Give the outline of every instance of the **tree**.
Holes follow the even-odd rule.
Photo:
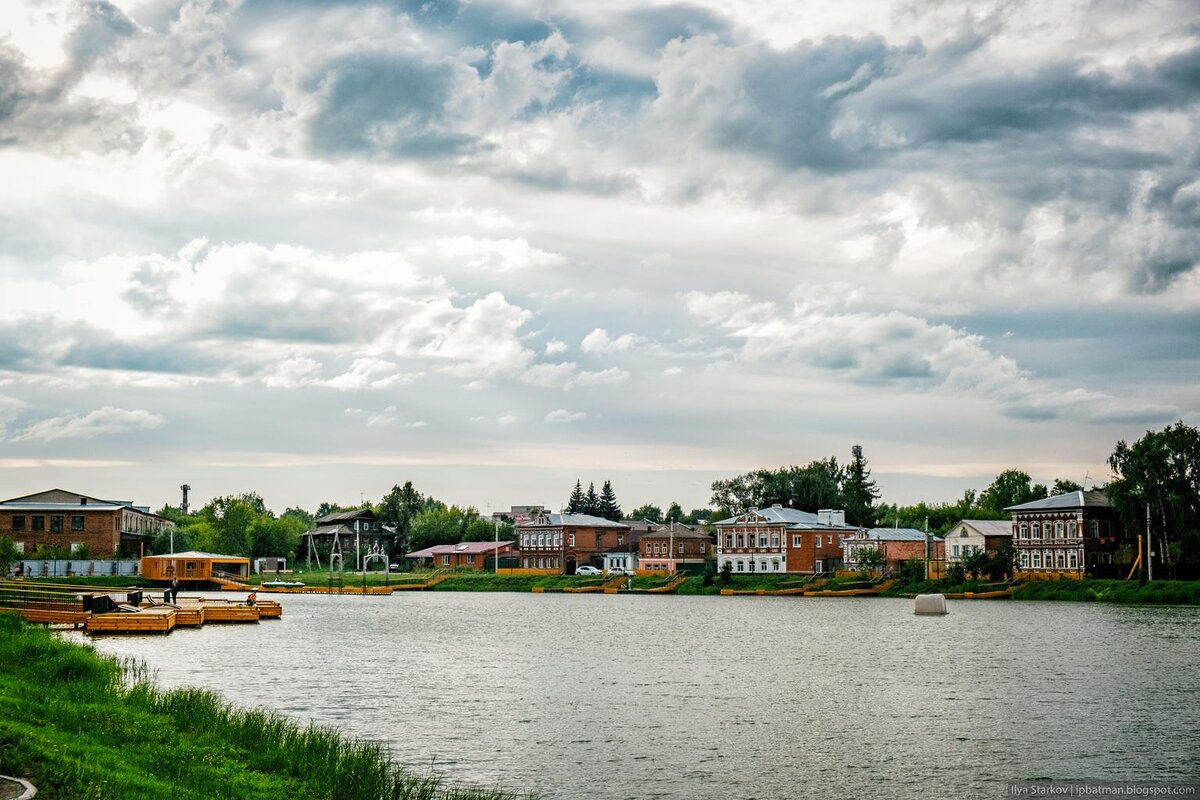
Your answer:
[[[776,470],[761,469],[723,481],[716,481],[711,485],[712,493],[710,502],[715,508],[727,509],[734,514],[775,504],[813,512],[821,508],[843,508],[842,489],[844,473],[833,456],[828,459],[815,461],[804,467],[781,467]]]
[[[991,556],[991,562],[988,569],[990,576],[994,581],[1004,579],[1014,574],[1018,567],[1019,561],[1016,549],[1010,539],[1004,539],[997,545]]]
[[[633,510],[630,514],[630,519],[639,520],[644,520],[660,524],[663,522],[663,514],[661,508],[652,504],[645,504]]]
[[[566,513],[578,514],[579,513],[585,513],[585,500],[583,491],[581,485],[581,481],[577,479],[576,484],[570,495],[566,509]]]
[[[863,455],[861,447],[856,445],[852,449],[853,460],[846,468],[841,491],[842,499],[847,521],[851,524],[867,528],[874,527],[882,512],[874,506],[874,501],[881,497],[875,483],[870,478],[870,470]]]
[[[1039,484],[1032,484],[1030,476],[1025,472],[1013,469],[1002,471],[980,497],[979,506],[998,517],[1005,516],[1004,508],[1017,505],[1048,497],[1046,486]]]
[[[395,485],[381,501],[379,515],[383,524],[393,526],[397,532],[393,546],[393,554],[402,554],[407,552],[407,545],[411,537],[412,522],[426,504],[426,498],[414,488],[411,481],[406,481],[402,487]]]
[[[1151,534],[1161,545],[1154,550],[1164,553],[1172,572],[1177,563],[1192,563],[1200,560],[1200,431],[1180,421],[1157,432],[1147,431],[1143,437],[1131,445],[1122,440],[1118,442],[1108,463],[1118,477],[1106,487],[1106,493],[1128,531],[1141,531],[1147,527],[1147,508]]]
[[[619,522],[622,517],[621,509],[609,480],[605,480],[599,497],[598,511],[597,515],[611,521]]]
[[[857,551],[856,559],[862,571],[869,572],[880,568],[884,562],[884,555],[880,548],[877,547],[873,548],[862,548]]]
[[[1080,484],[1068,479],[1062,479],[1060,478],[1055,480],[1049,492],[1049,496],[1054,496],[1066,494],[1084,489]]]
[[[988,570],[991,563],[991,557],[986,551],[981,548],[966,548],[969,550],[959,558],[964,570],[971,575],[972,579],[977,580],[981,574]]]
[[[720,572],[720,579],[722,584],[729,584],[732,579],[732,562],[727,560],[722,565]]]
[[[673,501],[665,514],[664,521],[668,523],[683,522],[685,516],[681,507],[678,503]]]
[[[589,488],[584,496],[583,509],[581,513],[593,516],[600,516],[600,500],[594,488],[594,483],[589,483]]]
[[[7,578],[14,562],[18,560],[21,554],[17,549],[12,539],[7,536],[0,536],[0,578],[5,579]]]
[[[315,519],[320,519],[326,516],[347,511],[352,509],[333,502],[324,501],[319,504],[314,515]]]

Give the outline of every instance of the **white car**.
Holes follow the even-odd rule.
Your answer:
[[[587,565],[576,567],[575,575],[594,576],[602,575],[601,570],[593,566]]]
[[[633,573],[624,569],[620,567],[615,567],[608,570],[606,574],[611,577],[622,576],[632,576]]]

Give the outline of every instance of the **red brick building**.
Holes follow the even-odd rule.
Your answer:
[[[638,545],[639,549],[639,569],[702,574],[712,551],[712,539],[709,535],[679,523],[659,526],[657,530],[641,534]]]
[[[859,531],[856,527],[845,524],[843,511],[826,509],[813,513],[776,505],[748,512],[716,523],[717,533],[716,549],[718,570],[724,569],[724,564],[728,562],[733,573],[778,572],[809,574],[835,571],[842,561],[842,539]]]
[[[860,532],[844,541],[844,564],[847,569],[858,569],[862,567],[862,553],[867,550],[877,549],[882,553],[883,561],[882,568],[884,573],[894,573],[899,571],[905,562],[915,560],[924,562],[926,558],[932,561],[944,561],[944,542],[942,538],[909,528],[876,528]]]
[[[518,537],[517,546],[519,550],[522,568],[539,569],[557,569],[568,575],[574,574],[577,567],[587,565],[603,568],[604,553],[625,550],[629,535],[629,526],[591,515],[563,513],[543,513],[516,527]]]
[[[494,542],[464,542],[456,544],[436,545],[406,554],[405,559],[415,566],[431,566],[441,568],[461,568],[481,570],[493,567],[492,558],[494,553],[500,555],[501,567],[516,566],[507,562],[517,556],[515,545],[511,542],[503,541],[498,544]]]
[[[149,507],[135,506],[129,501],[105,500],[59,489],[53,489],[0,502],[0,535],[9,536],[23,554],[28,556],[39,546],[58,547],[69,553],[86,550],[92,557],[141,557],[145,542],[157,534],[175,526],[173,521],[150,512]]]

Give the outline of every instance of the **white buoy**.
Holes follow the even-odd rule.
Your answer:
[[[925,594],[917,595],[915,599],[915,604],[914,613],[920,615],[944,615],[948,613],[946,603],[946,599],[944,595],[940,594]]]

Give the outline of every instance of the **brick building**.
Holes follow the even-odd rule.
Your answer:
[[[858,569],[862,568],[861,555],[865,550],[878,549],[882,554],[883,560],[882,569],[884,573],[897,573],[905,562],[915,560],[924,562],[926,558],[935,562],[944,560],[944,539],[912,528],[874,528],[858,532],[844,541],[844,566],[848,569]]]
[[[717,530],[716,556],[718,570],[723,570],[726,562],[734,573],[763,572],[782,572],[809,574],[834,571],[839,567],[843,556],[842,539],[857,532],[858,528],[845,524],[844,511],[824,509],[814,513],[783,507],[777,504],[715,523]]]
[[[501,568],[515,566],[517,552],[513,542],[503,541],[498,544],[494,542],[464,542],[456,544],[436,545],[406,554],[405,559],[415,566],[426,566],[482,570],[493,567],[492,559],[494,553],[499,555]]]
[[[69,553],[87,552],[92,557],[114,556],[118,558],[141,557],[145,543],[155,535],[174,527],[174,522],[151,512],[148,506],[136,506],[130,501],[101,499],[60,489],[53,489],[0,502],[0,535],[9,536],[22,554],[28,556],[39,546],[58,547]]]
[[[588,565],[603,569],[605,553],[626,550],[630,526],[591,515],[564,513],[543,513],[516,527],[518,536],[517,545],[520,552],[521,567],[535,569],[557,569],[568,575],[574,574],[578,566]]]
[[[712,550],[712,538],[707,534],[680,523],[657,526],[656,530],[641,534],[638,546],[639,559],[638,563],[639,569],[702,574]]]
[[[1122,530],[1117,515],[1102,491],[1076,491],[1006,508],[1012,516],[1012,535],[1020,569],[1033,577],[1081,577],[1086,573],[1106,574],[1111,571],[1115,552],[1122,537]]]

